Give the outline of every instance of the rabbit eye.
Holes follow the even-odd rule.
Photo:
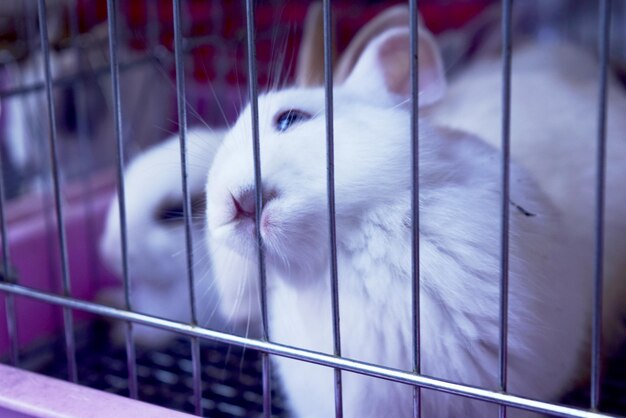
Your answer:
[[[182,204],[174,205],[169,205],[164,207],[159,210],[157,217],[158,221],[176,221],[184,219],[184,212],[183,208]]]
[[[168,202],[160,207],[155,214],[155,218],[158,223],[161,223],[173,225],[184,222],[184,212],[182,200],[177,202]],[[205,204],[203,195],[191,196],[191,212],[192,220],[197,219],[202,217],[205,210]]]
[[[290,128],[293,124],[307,120],[311,119],[312,116],[308,113],[298,110],[292,109],[281,113],[276,117],[275,126],[279,132],[283,132]]]

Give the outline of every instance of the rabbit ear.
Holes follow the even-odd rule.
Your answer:
[[[345,81],[352,71],[358,59],[367,45],[371,42],[373,38],[389,29],[396,27],[409,27],[409,8],[405,5],[398,5],[387,9],[375,17],[359,30],[343,53],[340,55],[333,79],[337,83],[341,83]],[[422,24],[420,16],[420,26]]]
[[[323,22],[323,11],[321,2],[314,2],[309,7],[304,25],[303,35],[300,46],[296,70],[296,85],[302,87],[309,87],[322,85],[324,81],[324,55]],[[333,59],[335,55],[335,44],[332,45]]]
[[[394,102],[407,100],[411,96],[410,53],[410,33],[408,28],[393,28],[373,39],[366,47],[346,82],[346,87],[361,95],[365,94],[371,97],[381,97],[381,93],[387,93],[388,97]],[[418,29],[418,64],[419,86],[419,101],[420,107],[432,104],[440,100],[444,95],[446,88],[446,82],[440,52],[433,38],[425,29]]]

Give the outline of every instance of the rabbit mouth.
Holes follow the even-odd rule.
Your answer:
[[[246,257],[254,257],[259,241],[258,232],[261,239],[268,268],[275,272],[284,273],[290,277],[300,276],[304,275],[308,276],[325,264],[327,253],[321,243],[325,242],[326,228],[322,227],[324,217],[319,214],[316,206],[311,203],[311,199],[295,199],[286,192],[279,193],[269,188],[264,189],[264,197],[260,217],[256,211],[256,195],[253,187],[228,191],[223,198],[221,207],[214,207],[212,214],[213,218],[209,225],[209,236],[214,245],[224,245]],[[257,219],[260,223],[257,232]]]
[[[307,222],[299,217],[288,216],[285,212],[289,211],[281,201],[277,200],[266,206],[262,212],[260,232],[264,254],[264,260],[269,273],[276,273],[285,278],[293,285],[308,283],[327,265],[327,252],[321,243],[325,242],[325,228],[320,228],[316,221]],[[256,249],[259,245],[255,219],[244,214],[239,218],[232,221],[211,231],[213,245],[225,245],[254,263],[258,261]]]
[[[252,240],[256,241],[257,206],[256,195],[254,187],[241,188],[237,193],[228,192],[226,199],[227,201],[222,209],[219,222],[215,223],[212,229],[216,232],[221,230],[228,235],[235,235],[231,238],[240,243]],[[272,208],[281,202],[277,201],[278,194],[273,191],[269,191],[263,195],[262,207],[260,217],[260,233],[264,239],[276,226]]]
[[[229,192],[230,203],[227,205],[229,214],[225,224],[231,223],[256,224],[257,218],[257,198],[255,188],[251,186],[242,188],[235,193]],[[272,205],[273,201],[278,198],[278,194],[275,190],[272,189],[263,191],[261,206],[261,230],[270,226],[267,207]]]

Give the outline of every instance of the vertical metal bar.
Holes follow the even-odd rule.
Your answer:
[[[38,0],[38,12],[40,31],[40,38],[43,55],[46,94],[48,113],[50,141],[50,156],[52,168],[53,188],[55,204],[58,239],[60,250],[63,285],[64,296],[71,296],[71,287],[65,228],[61,193],[59,159],[58,155],[55,116],[55,111],[52,93],[52,80],[50,58],[50,49],[47,30],[47,14],[45,0]],[[68,367],[68,378],[73,382],[77,382],[77,367],[76,362],[73,317],[71,309],[64,307],[63,312],[66,352]]]
[[[55,238],[54,215],[51,210],[54,205],[53,199],[49,192],[52,188],[50,176],[44,177],[44,188],[46,192],[41,195],[41,199],[45,229],[46,249],[46,262],[48,270],[47,284],[52,291],[59,291],[59,279],[62,283],[63,280],[59,278],[59,272],[53,256],[55,252]],[[25,104],[28,108],[29,117],[32,121],[29,127],[29,132],[35,140],[42,151],[36,153],[36,164],[39,170],[38,174],[43,176],[46,171],[52,172],[52,167],[50,163],[50,158],[46,159],[45,154],[51,155],[52,151],[50,143],[44,139],[45,134],[44,124],[37,116],[41,110],[37,104],[29,104],[27,100]],[[38,34],[38,19],[27,19],[27,26],[28,46],[33,54],[36,55],[38,50],[41,46],[41,40]],[[38,13],[38,4],[32,0],[23,2],[26,16],[31,16]],[[52,319],[55,327],[63,326],[61,322],[65,320],[63,314],[60,322],[55,310],[55,314]],[[22,85],[24,80],[20,80],[20,85]],[[45,80],[43,87],[45,90]]]
[[[260,150],[258,102],[258,77],[256,65],[256,56],[254,10],[254,0],[246,0],[247,59],[248,63],[248,82],[251,113],[255,184],[255,231],[256,235],[259,266],[259,273],[262,331],[262,337],[265,341],[269,340],[267,308],[267,293],[265,263],[264,250],[260,227],[261,223],[263,196],[262,184]],[[262,353],[263,401],[263,416],[267,418],[271,417],[271,398],[270,365],[268,353]]]
[[[603,280],[604,224],[605,194],[606,150],[607,87],[608,75],[608,66],[610,42],[610,28],[611,0],[601,0],[600,6],[599,48],[600,56],[599,91],[597,141],[598,141],[597,164],[596,199],[595,250],[593,313],[591,374],[591,408],[597,410],[599,405],[600,397],[602,338]]]
[[[411,0],[409,5],[410,9],[410,50],[411,58],[410,62],[411,82],[411,143],[412,165],[412,200],[411,204],[412,222],[412,255],[411,259],[412,265],[412,318],[413,338],[412,342],[413,354],[413,367],[416,374],[421,373],[420,307],[420,246],[419,229],[420,225],[419,208],[419,90],[419,38],[418,34],[419,14],[417,0]],[[419,386],[413,386],[413,414],[415,418],[421,417],[421,391]]]
[[[173,5],[175,52],[176,84],[180,145],[181,174],[183,197],[183,206],[185,226],[187,273],[189,292],[191,323],[197,326],[197,314],[193,267],[194,263],[192,228],[191,200],[188,183],[187,156],[187,117],[183,47],[183,41],[181,21],[181,0],[174,0]],[[202,406],[201,402],[202,392],[199,341],[196,337],[191,337],[192,351],[194,399],[195,413],[202,416]]]
[[[45,193],[41,193],[41,200],[45,230],[46,252],[46,263],[48,271],[47,284],[52,291],[59,291],[59,280],[60,282],[58,267],[53,256],[55,252],[55,239],[53,205],[53,198],[49,192],[52,188],[50,176],[45,176],[43,180]],[[38,116],[41,111],[37,103],[31,103],[23,97],[26,111],[31,122],[28,127],[29,133],[35,140],[41,151],[36,153],[36,165],[38,169],[38,175],[44,176],[45,172],[53,172],[49,159],[44,156],[52,152],[49,141],[45,139],[46,134],[44,127],[45,122],[42,122]],[[26,19],[28,40],[27,45],[33,55],[37,55],[41,42],[38,32],[38,19]],[[33,1],[23,1],[25,16],[32,16],[38,13],[38,4]],[[53,308],[54,314],[52,319],[54,328],[63,326],[62,322],[56,314],[57,310]],[[24,82],[23,77],[19,77],[21,87]],[[42,98],[44,97],[45,81],[42,90]]]
[[[500,265],[501,281],[500,304],[499,385],[500,391],[507,392],[507,374],[508,354],[507,350],[508,340],[508,313],[509,265],[509,209],[510,157],[510,115],[512,44],[512,0],[503,0],[502,33],[503,42],[502,57],[503,61],[502,74],[502,166],[501,239],[501,252]],[[500,418],[506,418],[507,412],[506,406],[500,404],[499,413]]]
[[[200,345],[200,341],[198,337],[191,337],[191,346],[192,368],[193,385],[194,395],[194,406],[196,415],[203,416],[202,405],[202,379],[201,374],[202,370],[201,368]]]
[[[10,343],[10,361],[13,366],[18,367],[19,365],[19,343],[17,329],[16,311],[15,304],[15,299],[14,295],[10,293],[5,293],[5,306],[7,322],[7,331]],[[1,282],[9,283],[10,281],[5,279]],[[4,270],[7,271],[6,267]]]
[[[333,349],[334,355],[341,357],[340,321],[338,277],[336,230],[334,151],[334,126],[333,93],[332,30],[332,13],[330,0],[323,0],[323,7],[324,67],[325,103],[326,137],[327,157],[327,193],[329,216],[330,273],[331,289],[332,315]],[[343,417],[342,377],[341,370],[336,368],[334,372],[335,407],[335,417]]]
[[[10,265],[10,254],[8,234],[7,230],[5,212],[5,191],[4,176],[0,175],[0,231],[2,250],[2,281],[8,283],[15,283],[17,278],[11,276]],[[5,293],[5,309],[7,324],[7,332],[10,344],[10,360],[12,365],[19,366],[19,340],[15,301],[15,296],[10,293]],[[23,28],[24,44],[24,48],[28,50],[30,41],[29,32],[30,25],[26,22],[28,21],[29,9],[25,2],[23,9],[25,15],[25,19]],[[3,166],[3,155],[0,155],[0,174],[5,172]],[[1,113],[1,104],[0,106],[0,115]]]
[[[17,329],[16,311],[15,304],[15,299],[14,295],[10,293],[5,293],[5,307],[7,322],[7,331],[10,343],[10,361],[13,366],[19,366],[19,343]],[[10,283],[6,276],[1,282]],[[8,270],[5,266],[4,273],[6,274]]]
[[[124,150],[121,111],[121,102],[119,80],[118,37],[117,24],[117,0],[107,0],[110,66],[114,105],[114,116],[116,143],[116,163],[118,187],[118,194],[121,240],[122,266],[126,309],[132,310],[131,295],[131,286],[129,273],[127,233],[124,172]],[[130,396],[135,399],[138,397],[138,391],[135,349],[133,335],[133,323],[127,320],[126,335],[127,367],[129,375],[128,380]]]
[[[0,176],[0,230],[2,250],[2,282],[11,283],[15,283],[16,278],[11,276],[10,265],[9,267],[10,259],[9,241],[7,231],[5,213],[5,203],[4,176]],[[10,345],[10,360],[12,365],[19,366],[19,345],[15,301],[14,295],[10,293],[5,293],[5,306],[7,325],[7,329]],[[0,173],[4,173],[2,157],[0,154]]]
[[[3,161],[4,156],[0,153],[0,231],[2,250],[2,282],[11,283],[16,281],[16,277],[10,277],[10,256],[9,241],[6,224],[5,211],[4,212],[6,199],[5,196],[4,172]],[[10,360],[12,365],[17,367],[19,364],[19,343],[17,327],[17,322],[15,302],[15,296],[10,293],[5,293],[5,309],[7,325],[7,329],[10,345]],[[23,9],[25,16],[23,29],[24,45],[25,50],[29,50],[29,26],[27,22],[28,9],[25,3]],[[0,102],[0,116],[2,106]]]
[[[78,137],[81,153],[85,157],[81,163],[81,174],[85,175],[85,179],[82,183],[84,195],[83,202],[83,207],[86,220],[85,236],[89,242],[95,242],[97,235],[94,223],[95,218],[94,201],[94,192],[91,180],[89,177],[90,171],[94,166],[94,156],[90,144],[88,132],[88,125],[87,102],[86,79],[78,78],[72,88],[72,94],[75,105]],[[69,13],[69,23],[74,57],[81,73],[84,71],[84,67],[81,48],[76,41],[80,34],[78,12],[79,0],[74,0],[71,4],[71,9]],[[100,275],[97,266],[98,257],[93,246],[88,249],[87,260],[89,267],[89,274],[94,283],[96,288],[100,288]]]

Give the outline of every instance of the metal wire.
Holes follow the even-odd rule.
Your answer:
[[[606,126],[607,104],[607,83],[610,40],[610,28],[611,0],[601,0],[600,6],[599,44],[600,56],[598,119],[597,139],[598,143],[597,162],[596,197],[595,250],[593,312],[591,375],[591,408],[595,410],[599,407],[600,395],[601,364],[602,348],[603,273],[605,189],[606,155]]]
[[[389,381],[418,386],[478,400],[501,404],[559,417],[574,418],[618,418],[617,416],[561,405],[526,398],[514,395],[456,383],[377,365],[318,352],[311,351],[267,341],[248,338],[195,326],[187,323],[183,323],[86,301],[58,295],[15,284],[0,283],[0,291],[8,292],[52,304],[80,310],[114,319],[130,321],[186,335],[256,350],[266,354],[272,354],[356,373]]]
[[[57,136],[55,118],[55,108],[52,93],[52,82],[50,58],[50,46],[48,41],[47,24],[47,14],[45,0],[38,0],[38,12],[40,32],[40,38],[43,55],[44,73],[49,125],[50,153],[53,183],[53,188],[57,227],[57,235],[60,251],[63,286],[63,292],[65,296],[71,296],[71,286],[64,219],[63,208],[61,193],[59,159],[57,145]],[[63,315],[68,374],[68,378],[73,382],[77,382],[77,371],[74,334],[74,327],[71,309],[63,308]]]
[[[88,128],[86,80],[78,80],[72,87],[72,98],[75,104],[78,140],[80,145],[80,154],[85,157],[81,163],[81,174],[88,175],[90,168],[94,166],[94,157],[89,138]],[[95,197],[92,182],[87,178],[82,185],[85,197],[82,202],[86,221],[85,232],[85,236],[88,242],[95,242],[97,236],[96,227],[94,223],[95,218],[94,201]],[[71,44],[74,49],[74,58],[81,71],[84,69],[84,61],[82,57],[83,50],[78,46],[76,40],[80,36],[78,10],[78,0],[74,0],[69,14],[69,24],[72,40]],[[97,266],[98,259],[95,248],[88,248],[87,258],[87,262],[89,266],[89,274],[97,288],[101,288],[100,277]]]
[[[264,248],[261,233],[261,221],[263,198],[260,151],[258,100],[258,81],[257,76],[255,34],[254,11],[254,0],[246,0],[246,19],[248,74],[248,81],[251,115],[251,124],[254,165],[255,187],[255,231],[257,242],[261,310],[262,334],[263,341],[269,341],[267,306],[267,293]],[[271,414],[271,396],[270,365],[268,353],[263,353],[262,358],[263,390],[263,413],[265,418],[269,418]]]
[[[119,215],[120,220],[122,267],[125,303],[127,309],[132,311],[131,296],[131,286],[129,274],[127,231],[125,192],[124,161],[124,150],[121,111],[121,101],[119,81],[118,39],[117,22],[117,0],[107,0],[110,64],[111,77],[113,96],[116,145],[116,162],[118,186],[117,190]],[[136,360],[136,355],[134,343],[132,322],[127,322],[126,331],[126,343],[129,391],[131,398],[138,398]]]
[[[183,208],[184,216],[187,270],[190,306],[191,324],[197,325],[197,312],[194,279],[194,260],[192,230],[192,209],[188,183],[187,142],[187,116],[183,51],[183,39],[181,25],[181,7],[180,0],[173,0],[173,7],[175,51],[176,87],[179,125],[180,145],[181,171],[183,198]],[[202,415],[202,386],[199,342],[197,338],[191,338],[193,371],[194,403],[196,415]]]
[[[5,294],[5,309],[7,321],[7,333],[9,338],[10,344],[10,360],[12,365],[18,367],[20,362],[19,359],[19,343],[17,329],[17,324],[15,310],[15,300],[14,296],[10,294]]]
[[[53,197],[49,192],[52,188],[50,176],[45,176],[44,181],[46,193],[42,193],[40,197],[43,213],[45,249],[45,262],[48,274],[47,284],[52,291],[60,292],[59,281],[60,281],[58,267],[54,262],[55,246],[55,232],[54,219],[55,215]],[[49,142],[46,138],[45,125],[47,121],[42,121],[35,116],[41,111],[37,104],[26,104],[26,111],[34,123],[29,128],[29,134],[35,138],[37,146],[50,152]],[[26,46],[32,50],[33,54],[38,54],[41,43],[38,27],[38,19],[26,19]],[[46,161],[45,151],[36,155],[36,165],[41,167],[42,173],[52,169],[49,157]],[[32,16],[38,13],[38,4],[33,1],[23,2],[23,11],[26,16]],[[63,328],[63,316],[54,315],[51,319],[54,329]],[[45,86],[45,80],[40,83],[43,97]],[[20,86],[24,85],[22,77],[18,77]]]
[[[201,416],[203,415],[202,410],[202,371],[201,367],[200,344],[200,340],[196,337],[190,337],[191,344],[192,371],[194,399],[194,407],[196,415]]]
[[[501,246],[500,269],[501,274],[500,311],[499,372],[499,387],[502,392],[507,392],[507,371],[508,355],[507,351],[508,341],[508,300],[509,278],[509,218],[510,192],[509,188],[510,178],[510,113],[512,46],[512,0],[505,0],[503,4],[502,19],[502,32],[503,44],[502,55],[503,59],[502,76],[502,119],[501,123],[502,135],[502,198],[501,221]],[[500,404],[499,413],[499,418],[506,418],[507,414],[506,406]]]
[[[107,0],[108,11],[110,66],[114,99],[115,128],[117,143],[117,167],[122,256],[126,309],[118,309],[72,298],[60,181],[54,104],[52,98],[52,86],[73,84],[94,75],[94,71],[53,80],[50,67],[50,48],[47,37],[45,0],[38,0],[41,45],[44,56],[45,82],[0,92],[2,98],[45,89],[50,127],[50,152],[63,281],[63,296],[36,290],[10,282],[9,262],[10,258],[5,219],[4,184],[0,178],[0,226],[4,280],[0,284],[0,290],[5,292],[12,362],[17,365],[19,358],[14,296],[21,295],[60,306],[63,310],[66,351],[70,380],[76,381],[77,377],[72,310],[76,309],[127,321],[126,343],[131,397],[137,398],[137,378],[132,323],[139,323],[187,335],[191,338],[194,387],[194,404],[197,414],[201,414],[200,339],[208,339],[254,349],[262,352],[263,378],[263,410],[265,418],[271,416],[271,394],[269,353],[334,368],[335,378],[335,416],[342,417],[342,370],[412,385],[414,389],[413,406],[414,416],[420,417],[421,387],[499,404],[499,417],[506,417],[508,406],[565,417],[611,417],[596,412],[599,404],[601,371],[603,255],[606,153],[607,79],[609,53],[611,0],[601,0],[599,40],[601,60],[599,84],[597,177],[596,191],[595,255],[591,373],[591,411],[528,399],[507,393],[508,288],[509,249],[510,115],[512,48],[511,24],[513,0],[503,0],[502,23],[503,48],[502,87],[502,172],[500,312],[499,392],[450,382],[421,375],[420,331],[419,206],[419,128],[418,15],[417,0],[410,0],[411,66],[411,141],[413,185],[412,190],[412,267],[413,373],[388,368],[341,357],[341,349],[335,211],[332,52],[331,0],[324,0],[324,55],[330,259],[333,330],[333,356],[270,342],[269,337],[264,249],[260,230],[263,200],[261,169],[254,14],[254,0],[246,0],[246,14],[248,67],[255,177],[256,233],[258,250],[262,329],[262,340],[255,340],[197,327],[193,265],[193,243],[191,231],[191,201],[187,180],[187,124],[180,0],[173,0],[178,113],[180,126],[181,167],[191,319],[191,323],[182,323],[133,312],[128,264],[123,161],[123,147],[119,77],[120,70],[131,66],[118,63],[117,0]],[[96,75],[104,74],[109,70],[99,69]],[[132,65],[147,62],[145,58]]]
[[[0,236],[2,248],[2,281],[7,282],[15,282],[17,278],[10,276],[10,255],[9,242],[5,214],[5,203],[6,205],[4,178],[2,175],[0,178]],[[7,332],[10,343],[10,354],[11,364],[15,366],[19,366],[19,344],[15,303],[14,295],[10,294],[5,294],[5,308],[7,324]],[[0,155],[0,173],[4,173],[3,162],[3,155]]]
[[[337,255],[336,224],[334,160],[334,131],[333,88],[332,35],[332,13],[330,0],[323,0],[324,72],[325,98],[326,143],[327,151],[327,194],[329,217],[330,274],[331,288],[332,316],[333,350],[335,356],[341,356],[340,318]],[[334,369],[335,417],[343,417],[342,375],[340,369]]]
[[[191,201],[188,184],[187,153],[187,117],[185,85],[184,64],[182,47],[181,18],[181,13],[180,0],[173,0],[174,16],[175,52],[176,85],[179,125],[181,170],[183,201],[183,208],[185,224],[186,250],[187,273],[188,277],[190,302],[191,322],[197,325],[197,312],[195,300],[193,263],[194,255],[193,251],[191,209]]]
[[[79,71],[78,73],[53,79],[52,84],[53,87],[67,87],[84,81],[88,79],[97,78],[110,74],[110,64],[93,70],[85,71]],[[22,95],[46,89],[45,82],[35,82],[28,85],[11,88],[0,91],[0,99],[5,99],[14,96]],[[142,65],[160,61],[161,57],[156,53],[154,53],[119,64],[120,71],[125,71]]]
[[[16,283],[17,277],[10,277],[10,256],[9,241],[5,213],[6,202],[5,191],[4,176],[0,176],[0,236],[2,248],[2,281]],[[14,295],[10,294],[5,294],[5,307],[7,326],[7,332],[10,344],[10,361],[13,366],[19,366],[19,341],[16,312],[15,301]],[[0,152],[0,174],[5,172],[3,164],[4,156]],[[28,36],[25,36],[26,42],[28,41]],[[0,115],[1,113],[1,103],[0,105]],[[28,29],[27,24],[25,30]]]
[[[410,50],[411,58],[410,62],[411,84],[411,145],[412,167],[412,198],[411,203],[412,225],[411,246],[412,244],[411,267],[412,299],[412,320],[413,338],[412,342],[413,356],[413,371],[417,374],[421,373],[420,309],[420,244],[419,229],[420,225],[419,206],[419,77],[419,38],[418,34],[419,14],[417,0],[411,0],[409,4],[410,10]],[[419,385],[413,387],[413,414],[415,418],[421,417],[421,393]]]

